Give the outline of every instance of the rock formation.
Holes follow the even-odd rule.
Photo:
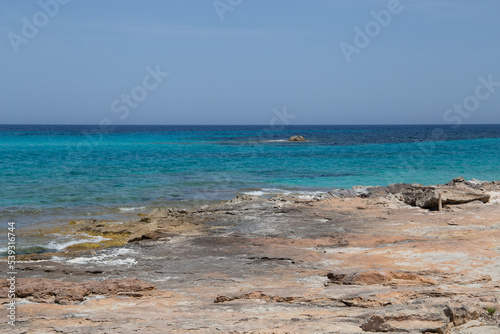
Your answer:
[[[420,184],[394,184],[384,187],[362,187],[358,186],[351,189],[334,189],[329,194],[335,197],[348,198],[360,197],[365,198],[383,197],[392,194],[401,201],[409,205],[432,210],[438,210],[440,199],[442,206],[462,204],[478,201],[485,203],[489,202],[490,196],[484,188],[495,186],[495,182],[476,182],[466,181],[462,178],[455,178],[454,180],[444,185],[424,186]]]
[[[26,279],[18,279],[16,283],[16,293],[18,298],[26,298],[34,302],[67,304],[84,301],[85,297],[93,296],[97,295],[102,296],[118,296],[116,295],[142,297],[145,292],[155,290],[155,286],[149,283],[144,282],[135,278],[119,279],[111,279],[100,281],[73,282],[57,281],[52,279],[36,278],[30,278]],[[7,290],[7,283],[4,279],[2,283],[2,290]]]
[[[289,141],[296,142],[302,142],[307,140],[302,136],[300,135],[296,135],[291,137],[290,136]]]
[[[414,185],[402,190],[400,194],[402,201],[410,205],[428,209],[437,210],[439,205],[439,199],[441,195],[442,205],[449,205],[462,204],[476,201],[480,201],[486,204],[489,200],[490,196],[484,192],[472,189],[465,189],[452,186],[431,186],[427,187],[423,186]]]

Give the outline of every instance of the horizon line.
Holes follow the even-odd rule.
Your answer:
[[[476,123],[462,124],[458,125],[456,124],[422,123],[399,123],[389,124],[379,123],[377,124],[293,124],[283,125],[284,127],[297,126],[458,126],[456,127],[472,125],[500,125],[500,123]],[[104,126],[107,127],[136,126],[209,126],[271,126],[268,124],[111,124]],[[0,123],[0,126],[91,126],[100,127],[100,124],[81,124],[63,123],[65,124],[57,123]]]

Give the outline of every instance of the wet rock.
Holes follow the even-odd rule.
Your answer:
[[[155,240],[169,236],[167,235],[169,234],[158,232],[159,231],[154,231],[149,233],[148,233],[141,235],[143,236],[133,238],[128,241],[130,243],[137,242],[145,240]]]
[[[147,215],[139,220],[139,224],[130,224],[129,227],[133,232],[128,241],[138,241],[148,239],[157,239],[163,237],[153,233],[176,233],[197,232],[203,229],[203,223],[212,219],[208,216],[210,213],[203,210],[192,210],[176,208],[156,208]]]
[[[171,209],[157,208],[150,212],[147,216],[150,220],[155,219],[167,218],[168,217],[173,213],[173,210]]]
[[[30,254],[18,255],[17,258],[18,261],[33,261],[50,260],[54,255],[54,253],[42,253],[40,254]]]
[[[264,198],[254,195],[239,195],[235,197],[227,202],[225,203],[229,205],[234,204],[239,204],[251,201],[264,201]]]

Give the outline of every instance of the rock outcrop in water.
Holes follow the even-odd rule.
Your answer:
[[[290,136],[289,141],[296,142],[303,142],[307,140],[302,136],[300,135],[296,135],[291,137]]]

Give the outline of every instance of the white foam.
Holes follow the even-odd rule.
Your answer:
[[[71,246],[83,243],[99,243],[103,241],[109,240],[111,239],[100,236],[91,236],[87,234],[79,234],[75,236],[63,236],[59,234],[55,234],[54,237],[58,239],[58,241],[51,241],[47,244],[43,244],[31,245],[34,247],[38,246],[46,249],[53,250],[61,251]],[[7,247],[0,248],[0,252],[5,252],[8,250]],[[79,237],[79,239],[74,239],[75,237]]]
[[[323,191],[297,191],[287,190],[276,188],[263,188],[260,190],[258,190],[243,192],[243,194],[248,195],[260,196],[273,195],[294,195],[299,198],[305,199],[309,199],[315,196],[325,194],[327,193]]]
[[[52,260],[42,259],[40,260],[35,260],[21,261],[17,261],[15,262],[24,263],[36,263],[41,262],[54,261],[51,259]]]
[[[250,191],[246,192],[244,192],[242,193],[246,195],[259,196],[263,196],[265,193],[262,191]]]
[[[84,238],[82,239],[72,240],[64,242],[58,242],[52,241],[47,244],[48,245],[42,246],[42,247],[59,250],[59,251],[71,246],[82,243],[89,243],[87,242],[98,243],[102,241],[109,240],[111,240],[109,238],[105,238],[101,236],[91,236],[87,234],[78,235]]]
[[[119,266],[123,265],[130,266],[135,265],[138,261],[132,258],[118,259],[104,259],[100,256],[95,256],[97,257],[84,258],[86,257],[78,257],[67,261],[68,263],[77,264],[100,264],[104,265]]]
[[[472,179],[468,181],[467,182],[474,185],[480,185],[486,181],[483,181],[479,180],[472,178],[474,179]]]
[[[116,248],[118,249],[114,249],[111,255],[111,256],[115,256],[129,254],[138,254],[138,251],[128,248]]]
[[[118,209],[121,211],[124,212],[134,211],[138,211],[146,209],[146,207],[123,207]]]
[[[62,243],[57,243],[53,241],[52,241],[45,246],[42,246],[51,249],[62,250],[68,247],[81,243],[85,242],[81,240],[73,240],[71,241],[66,242]]]
[[[136,264],[137,260],[133,258],[119,258],[117,257],[129,254],[137,254],[138,252],[134,250],[126,248],[119,248],[108,251],[103,251],[98,255],[87,257],[76,257],[71,259],[59,257],[53,257],[51,261],[61,262],[65,262],[75,264],[86,264],[105,265],[120,266],[124,265],[129,267]]]

